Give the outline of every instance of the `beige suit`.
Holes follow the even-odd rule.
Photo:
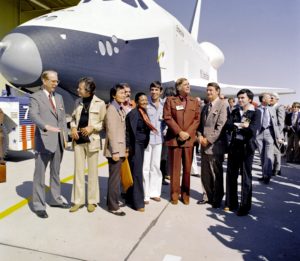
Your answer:
[[[100,136],[99,134],[103,127],[103,122],[105,117],[106,111],[106,106],[104,102],[100,99],[94,95],[90,105],[89,111],[89,115],[88,126],[92,126],[94,130],[89,136],[90,142],[82,144],[77,144],[73,141],[75,161],[75,171],[73,187],[72,194],[72,201],[74,204],[78,204],[82,205],[85,204],[85,176],[84,172],[85,166],[85,161],[87,158],[88,168],[88,204],[96,204],[100,201],[99,193],[98,170],[98,159],[100,147]],[[77,128],[80,120],[81,114],[83,108],[82,99],[80,98],[75,101],[75,108],[72,114],[71,128]]]
[[[105,121],[106,137],[104,149],[104,156],[110,158],[112,157],[112,153],[119,153],[120,157],[125,157],[126,146],[125,137],[125,119],[126,115],[122,112],[117,110],[114,106],[110,104],[107,110],[106,120]]]

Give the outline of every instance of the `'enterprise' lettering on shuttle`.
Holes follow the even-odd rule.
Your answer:
[[[206,80],[209,80],[209,74],[201,69],[200,70],[200,77]]]
[[[176,27],[176,31],[180,36],[184,38],[184,33],[177,24]]]

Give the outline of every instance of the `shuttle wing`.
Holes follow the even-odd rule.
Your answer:
[[[293,89],[289,88],[281,88],[262,86],[239,85],[237,85],[223,83],[218,83],[221,88],[221,92],[224,96],[228,97],[235,96],[239,90],[244,89],[244,88],[249,89],[253,92],[255,96],[259,95],[265,92],[272,93],[277,92],[275,93],[282,94],[293,94],[297,92]],[[197,96],[198,95],[202,97],[203,94],[206,93],[206,87],[208,83],[208,81],[200,79],[189,79],[189,80],[193,94]]]

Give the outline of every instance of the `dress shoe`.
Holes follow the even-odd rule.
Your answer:
[[[225,206],[223,210],[226,212],[233,212],[237,210],[237,207],[230,207],[226,206],[226,208]]]
[[[70,205],[67,203],[61,203],[63,204],[55,205],[50,204],[51,207],[60,208],[66,209],[70,208]]]
[[[192,174],[190,175],[196,177],[200,178],[201,177],[200,174]]]
[[[69,210],[69,212],[76,212],[77,211],[85,205],[82,204],[76,204],[72,206]]]
[[[203,200],[199,200],[198,199],[197,204],[202,205],[207,204],[210,202],[206,200],[201,199]]]
[[[237,216],[245,216],[249,214],[249,211],[242,207],[240,207],[237,212],[237,214],[236,212]]]
[[[125,216],[126,214],[126,213],[120,210],[109,210],[109,212],[117,216]]]
[[[189,198],[182,198],[182,200],[183,204],[188,205],[189,205]]]
[[[166,174],[165,179],[170,180],[171,179],[169,175],[167,175]]]
[[[161,198],[159,197],[152,197],[149,199],[155,200],[153,201],[160,202],[161,200]]]
[[[148,199],[147,201],[146,199],[144,202],[145,205],[148,205],[149,203]]]
[[[137,211],[141,212],[145,212],[145,208],[140,208],[136,209]]]
[[[264,184],[269,184],[270,180],[270,177],[265,177],[263,181]]]
[[[89,211],[90,213],[95,211],[96,205],[94,204],[88,204],[87,209],[88,213]]]
[[[262,177],[258,178],[258,181],[263,182],[265,178],[266,177]]]
[[[40,218],[48,218],[48,215],[46,211],[44,210],[37,210],[39,211],[35,211],[36,215]]]
[[[170,200],[171,204],[176,205],[178,204],[178,200]]]

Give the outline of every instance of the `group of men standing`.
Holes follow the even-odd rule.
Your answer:
[[[159,165],[160,154],[163,142],[168,146],[168,159],[170,180],[170,202],[175,205],[181,200],[185,204],[189,204],[190,194],[190,175],[193,156],[194,141],[200,142],[201,150],[201,179],[203,187],[203,197],[197,204],[211,204],[213,208],[221,207],[224,194],[223,173],[224,154],[228,153],[228,161],[226,191],[225,210],[236,211],[239,216],[247,215],[251,208],[252,186],[252,166],[255,149],[258,148],[261,157],[262,173],[261,181],[268,184],[272,175],[281,175],[280,167],[281,157],[280,149],[283,139],[285,113],[278,103],[278,95],[264,94],[260,96],[261,105],[256,108],[252,104],[254,96],[250,90],[242,89],[237,93],[238,105],[230,110],[226,101],[220,98],[221,89],[217,83],[212,82],[207,85],[207,103],[201,108],[198,100],[190,95],[190,86],[188,80],[180,77],[175,83],[176,95],[163,100],[159,99],[162,92],[160,86],[152,88],[147,111],[151,126],[164,132],[162,124],[166,125],[165,137],[152,132],[150,143],[145,151],[144,174],[144,199],[146,204],[150,197],[160,202],[160,193],[162,180]],[[31,96],[30,117],[36,125],[35,138],[35,167],[33,189],[33,208],[37,215],[42,218],[48,217],[46,210],[45,189],[45,170],[50,161],[50,205],[56,207],[69,208],[69,205],[61,195],[59,175],[60,164],[67,139],[67,131],[63,98],[54,91],[59,82],[57,73],[53,71],[45,71],[42,75],[42,89]],[[290,134],[294,130],[296,122],[293,115],[286,118],[286,125]],[[237,180],[240,173],[242,176],[241,199],[239,204],[237,193]],[[80,121],[84,120],[83,112],[90,107],[90,100],[88,95],[83,103]],[[102,126],[95,128],[84,128],[83,136],[89,136],[95,131],[99,132]],[[131,101],[127,100],[123,107],[125,111],[131,107]],[[95,210],[95,201],[90,207],[90,212]],[[72,135],[78,139],[76,129]],[[155,179],[149,177],[157,175]],[[73,211],[77,211],[81,204]],[[105,118],[102,114],[101,121]],[[182,180],[180,185],[181,170]],[[151,191],[151,186],[156,188]]]

